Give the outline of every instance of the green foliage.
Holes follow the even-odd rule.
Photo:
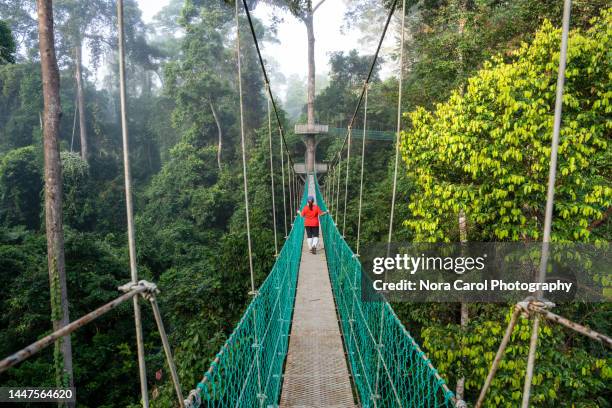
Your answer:
[[[233,9],[226,4],[207,0],[172,1],[149,30],[162,26],[151,46],[134,0],[126,1],[130,130],[140,277],[156,281],[161,290],[160,303],[184,390],[197,382],[245,310],[250,290],[238,119]],[[512,207],[501,214],[504,201],[528,200],[531,211],[541,211],[557,57],[559,34],[547,25],[534,46],[510,53],[522,41],[531,39],[545,16],[558,21],[561,3],[555,0],[467,1],[465,12],[458,12],[459,1],[422,1],[410,8],[411,38],[404,90],[406,110],[422,104],[426,109],[448,98],[453,89],[465,88],[434,113],[419,110],[409,134],[422,136],[418,154],[400,167],[395,234],[396,239],[455,237],[456,208],[444,209],[435,231],[425,234],[398,224],[412,216],[410,196],[431,204],[438,196],[422,194],[426,186],[445,185],[462,192],[489,194],[487,185],[509,192],[506,199],[493,198],[469,214],[471,238],[492,239],[498,226],[512,238]],[[117,67],[112,58],[100,83],[94,84],[92,66],[85,66],[86,116],[93,153],[88,165],[69,149],[78,148],[78,128],[73,127],[75,94],[73,48],[81,40],[96,66],[116,42],[114,1],[90,1],[56,0],[58,50],[62,77],[62,116],[61,133],[67,268],[71,317],[78,317],[118,295],[115,287],[128,280],[121,133],[117,113]],[[39,221],[43,208],[40,117],[42,102],[34,1],[0,2],[0,11],[21,47],[16,65],[0,57],[0,281],[0,355],[7,355],[51,331],[45,238]],[[583,230],[609,206],[609,78],[608,33],[600,27],[610,22],[608,13],[590,32],[577,31],[572,35],[560,173],[560,207],[556,208],[556,238],[594,240],[609,237],[610,223],[601,224],[586,237]],[[132,312],[126,304],[73,335],[79,405],[99,407],[136,406],[138,387]],[[456,305],[399,305],[395,306],[452,384],[461,373],[456,363],[463,354],[473,357],[464,368],[468,373],[468,399],[474,397],[499,338],[508,308],[474,306],[468,344],[462,352],[456,347],[462,335],[456,324]],[[581,406],[606,406],[606,386],[610,382],[609,355],[591,343],[548,326],[543,327],[534,400],[542,407],[570,400]],[[256,285],[260,284],[272,267],[274,249],[266,119],[261,76],[247,26],[242,24],[242,52],[251,221]],[[366,165],[361,233],[362,243],[386,239],[391,193],[394,145],[366,140]],[[371,58],[351,52],[332,54],[331,82],[317,97],[318,118],[346,126]],[[512,406],[524,370],[525,326],[523,321],[515,334],[516,345],[494,384],[490,404]],[[174,398],[160,344],[149,310],[143,307],[148,371],[163,370],[162,380],[149,378],[155,406],[171,406]],[[398,80],[380,80],[375,76],[369,92],[368,129],[394,131]],[[1,385],[53,385],[52,354],[49,350],[0,376]],[[356,236],[361,139],[352,141],[347,200],[346,235],[350,243]],[[610,331],[609,306],[573,305],[561,313],[606,333]],[[273,134],[279,244],[284,240],[278,134]],[[604,1],[574,2],[572,24],[582,28]],[[466,170],[440,153],[441,147],[466,155],[481,151],[485,158]],[[309,2],[269,0],[303,20]],[[522,161],[510,153],[499,169],[486,161],[493,145],[501,152],[520,150]],[[339,147],[341,139],[320,139],[318,156],[330,159]],[[432,185],[410,176],[417,161],[432,172]],[[546,160],[528,181],[518,182],[512,175],[523,174],[532,164],[527,159]],[[343,158],[338,213],[343,220],[345,162]],[[294,92],[291,116],[298,117],[305,98]],[[301,152],[300,138],[288,133],[287,138],[294,157]],[[494,54],[504,55],[491,63],[467,85],[465,81]],[[217,166],[218,123],[223,133],[222,166]],[[470,199],[452,197],[442,200],[468,207],[476,204]],[[527,230],[535,233],[541,220],[525,215]],[[366,11],[379,6],[378,0],[363,1]],[[541,186],[529,193],[516,190],[529,184]],[[258,37],[264,38],[263,26],[255,20]],[[0,21],[0,48],[7,41]],[[457,32],[460,19],[465,18],[464,34]],[[443,204],[425,208],[436,215]],[[164,86],[157,90],[155,72]],[[360,111],[355,127],[363,123]]]
[[[352,115],[356,101],[363,87],[363,83],[369,70],[373,55],[360,55],[353,49],[347,53],[341,52],[337,52],[331,53],[330,58],[331,71],[330,72],[330,83],[316,98],[315,102],[319,112],[318,116],[323,123],[339,126],[346,126]],[[378,71],[381,65],[376,65],[372,77],[372,82],[379,82]],[[357,127],[359,122],[354,125]]]
[[[31,146],[12,150],[0,160],[0,224],[7,226],[13,226],[22,225],[29,229],[38,229],[40,225],[40,216],[42,199],[43,179],[42,173],[41,154],[35,147]]]
[[[31,144],[41,136],[39,114],[42,110],[42,85],[40,77],[40,65],[33,63],[25,63],[23,64],[12,64],[0,66],[0,152],[4,152],[10,149],[27,146]]]
[[[580,339],[573,338],[563,327],[544,321],[539,330],[539,339],[530,406],[554,407],[569,402],[581,407],[609,407],[606,395],[612,375],[609,356],[600,345],[590,351]],[[466,374],[466,400],[475,401],[483,384],[509,320],[508,308],[501,308],[495,305],[470,305],[471,319],[464,332],[457,324],[429,324],[421,331],[422,345],[427,350],[437,369],[451,382]],[[486,406],[505,407],[516,407],[521,400],[531,329],[531,320],[519,318],[503,360],[493,381],[485,402]],[[609,306],[602,305],[597,313],[604,316]],[[579,341],[568,346],[574,339]]]
[[[559,50],[560,31],[546,21],[530,45],[524,44],[505,60],[497,56],[467,82],[465,88],[453,91],[447,102],[438,104],[433,112],[418,108],[409,114],[410,126],[402,135],[401,148],[407,174],[414,184],[414,191],[410,196],[405,224],[414,233],[416,241],[458,241],[458,213],[462,209],[467,215],[470,241],[517,240],[531,241],[541,239],[550,152]],[[553,231],[553,240],[587,241],[610,240],[607,231],[593,227],[610,205],[610,155],[609,58],[611,13],[608,9],[586,29],[575,29],[570,36],[555,201]],[[412,323],[435,365],[451,384],[465,375],[466,401],[476,400],[508,321],[508,309],[495,305],[469,305],[470,322],[464,330],[458,324],[458,306],[452,304],[397,305],[398,314]],[[606,350],[555,325],[545,323],[541,328],[531,402],[535,406],[555,406],[569,402],[580,407],[609,407],[610,355]],[[520,319],[486,401],[491,406],[514,407],[521,400],[531,323],[525,319]],[[607,333],[609,305],[568,304],[556,312]]]
[[[0,354],[7,355],[33,342],[51,331],[49,285],[46,262],[46,241],[44,235],[17,229],[0,229],[0,277],[3,283],[0,293]],[[138,382],[133,380],[137,375],[132,311],[128,302],[91,324],[80,329],[72,336],[74,351],[75,379],[80,401],[86,406],[127,406],[139,392]],[[126,251],[109,240],[103,240],[91,234],[75,232],[68,228],[66,232],[66,268],[71,315],[74,319],[111,300],[117,296],[117,287],[128,279]],[[54,385],[52,352],[51,348],[0,376],[0,381],[8,386],[18,386],[29,383],[50,386]],[[152,319],[144,319],[146,333],[150,333],[154,326]],[[151,335],[147,334],[147,341],[151,342]]]
[[[9,63],[14,63],[15,59],[16,45],[10,29],[5,21],[0,20],[0,66]]]
[[[560,32],[547,22],[537,34],[532,45],[525,44],[515,53],[513,63],[504,63],[497,57],[469,80],[464,95],[455,90],[447,103],[439,104],[433,113],[420,108],[410,114],[411,126],[402,136],[402,151],[409,173],[413,174],[417,188],[411,199],[410,208],[412,215],[405,224],[415,231],[417,240],[452,240],[456,231],[456,218],[460,209],[464,210],[470,222],[470,237],[476,240],[538,240],[542,227],[550,152]],[[570,37],[557,177],[553,229],[553,240],[596,240],[589,227],[611,205],[612,191],[610,184],[610,93],[610,60],[607,53],[612,41],[609,29],[612,14],[606,10],[588,31],[575,30]]]

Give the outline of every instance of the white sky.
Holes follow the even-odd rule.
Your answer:
[[[345,34],[341,32],[346,5],[344,0],[328,0],[315,12],[315,56],[318,75],[329,71],[328,54],[333,51],[348,51],[355,48],[361,53],[373,54],[376,43],[361,44],[362,34],[355,28]],[[274,12],[285,20],[278,27],[277,38],[282,42],[278,44],[267,44],[262,51],[265,55],[273,58],[278,63],[278,68],[287,78],[294,73],[304,78],[307,73],[307,42],[305,25],[291,15],[261,4],[254,10],[253,15],[265,22],[270,21],[270,17]],[[168,0],[138,0],[143,16],[144,21],[148,23],[157,12],[168,3]],[[392,40],[392,35],[388,35],[388,40]]]

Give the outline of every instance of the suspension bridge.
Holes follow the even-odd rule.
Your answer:
[[[125,97],[123,2],[118,0],[120,79],[127,211],[132,280],[120,288],[124,294],[1,361],[1,373],[127,301],[133,300],[142,402],[145,407],[149,405],[139,300],[144,299],[151,303],[179,407],[186,407],[465,407],[465,403],[452,392],[427,356],[382,296],[376,301],[364,301],[362,294],[362,268],[359,255],[365,148],[366,139],[395,141],[395,160],[388,239],[390,243],[393,232],[399,150],[398,136],[401,130],[402,78],[400,73],[396,133],[367,131],[368,86],[385,35],[398,1],[393,2],[354,113],[347,126],[344,141],[331,162],[325,178],[308,169],[303,178],[298,175],[286,142],[282,122],[273,96],[246,0],[242,1],[262,70],[268,103],[268,127],[271,191],[276,262],[264,282],[256,288],[252,262],[240,52],[237,57],[243,182],[252,298],[239,322],[198,383],[184,397],[156,298],[159,289],[153,283],[138,280],[135,257],[131,182]],[[540,318],[549,319],[611,347],[611,338],[551,313],[549,304],[536,297],[516,305],[476,405],[482,406],[520,314],[528,315],[533,321],[522,406],[528,408]],[[556,168],[571,0],[564,0],[563,32],[547,201],[543,248],[547,248],[550,237]],[[356,245],[354,252],[344,237],[349,183],[358,182],[349,178],[350,153],[353,138],[361,139],[361,165]],[[327,214],[321,217],[323,251],[311,255],[304,241],[304,219],[290,216],[294,210],[305,205],[307,196],[314,196],[316,202]],[[277,212],[273,137],[272,112],[275,117],[280,143],[282,206],[282,220],[276,220]],[[402,7],[402,28],[399,65],[403,67],[405,3]],[[362,104],[364,108],[363,129],[353,129],[353,124]],[[284,225],[285,240],[279,251],[277,224]],[[239,8],[240,2],[236,1],[237,48],[240,49]],[[540,269],[545,272],[547,251],[544,250]],[[333,128],[330,134],[337,137],[344,129]]]
[[[312,256],[303,242],[304,230],[303,219],[297,218],[270,274],[260,287],[236,328],[186,402],[188,407],[240,407],[273,406],[290,407],[455,407],[454,396],[425,354],[402,324],[386,301],[363,301],[361,291],[361,264],[340,233],[332,217],[326,214],[322,219],[324,251]],[[301,203],[305,205],[308,194],[314,196],[319,206],[327,212],[327,206],[314,175],[308,175]]]

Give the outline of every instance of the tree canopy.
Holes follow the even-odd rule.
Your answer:
[[[463,94],[455,90],[446,103],[439,104],[432,113],[420,107],[409,115],[410,128],[402,134],[402,152],[409,173],[415,175],[416,190],[411,197],[410,207],[413,217],[405,222],[416,232],[416,238],[428,240],[453,239],[448,227],[454,225],[457,212],[464,210],[470,222],[474,240],[539,240],[542,227],[552,132],[560,31],[546,21],[531,44],[524,44],[514,53],[510,62],[506,62],[500,57],[495,58],[469,80]],[[559,173],[556,186],[553,240],[588,240],[592,237],[590,225],[601,218],[611,204],[612,192],[608,171],[610,130],[612,123],[610,119],[609,86],[610,60],[607,56],[612,40],[608,28],[612,21],[611,14],[606,11],[589,30],[573,30],[569,40],[568,63],[564,92],[563,123],[560,139]]]
[[[173,0],[145,25],[136,0],[126,0],[128,110],[139,277],[158,283],[159,302],[184,392],[198,382],[250,302],[238,105],[236,30],[233,2],[210,0]],[[398,241],[456,241],[459,235],[457,216],[464,211],[470,241],[540,241],[541,235],[559,50],[561,2],[557,0],[408,0],[403,89],[401,152],[393,240]],[[56,0],[58,50],[60,61],[62,117],[59,132],[62,173],[67,284],[72,318],[79,317],[117,296],[117,287],[129,279],[117,66],[115,0]],[[6,356],[51,332],[43,200],[44,166],[41,138],[42,87],[34,5],[32,0],[0,0],[0,281],[0,355]],[[606,0],[573,2],[572,21],[553,228],[556,241],[609,242],[611,235],[610,116],[611,15]],[[470,324],[460,326],[458,303],[417,304],[396,303],[393,308],[452,389],[460,377],[466,377],[465,400],[474,403],[507,322],[510,306],[503,304],[469,304]],[[73,334],[76,388],[80,406],[138,407],[139,386],[132,312],[126,304]],[[559,328],[542,323],[532,398],[532,406],[610,407],[610,351]],[[267,105],[261,72],[245,16],[240,15],[249,197],[256,285],[262,282],[274,262]],[[316,119],[343,130],[352,116],[372,58],[367,52],[337,49],[328,55],[330,72],[316,75]],[[390,141],[366,137],[361,228],[361,244],[387,241],[395,146]],[[399,82],[391,67],[397,64],[400,13],[396,11],[381,58],[368,89],[367,131],[395,133]],[[529,336],[529,323],[521,318],[487,400],[489,406],[515,407],[521,395]],[[356,239],[364,105],[353,123],[350,164],[342,151],[342,184],[348,168],[347,206],[342,199],[332,215],[346,218],[345,239],[352,247]],[[305,151],[303,138],[290,130],[307,116],[306,66],[303,75],[287,76],[285,99],[277,101],[289,151],[298,162]],[[153,319],[143,307],[145,344],[152,407],[169,407],[175,399]],[[49,352],[38,355],[0,375],[0,386],[53,385],[53,355]],[[377,41],[390,0],[356,0],[347,3],[347,24],[360,27],[365,41]],[[610,304],[568,304],[555,307],[558,313],[606,334],[610,332]],[[74,77],[78,39],[83,47],[84,118],[91,140],[89,161],[80,158],[78,86]],[[272,139],[278,232],[280,237],[295,210],[282,204],[279,133],[272,118]],[[278,63],[266,50],[282,13],[271,20],[253,21],[276,92],[283,74],[273,72]],[[321,1],[260,1],[295,15],[301,26]],[[317,137],[317,161],[335,160],[344,138],[336,133]]]
[[[16,44],[11,31],[7,23],[1,20],[0,21],[0,65],[10,63],[14,63],[15,61]]]

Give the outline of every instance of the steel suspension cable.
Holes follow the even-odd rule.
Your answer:
[[[123,0],[117,0],[118,27],[120,102],[121,125],[122,131],[124,175],[128,238],[129,259],[130,263],[131,283],[138,284],[138,276],[136,252],[134,219],[133,215],[132,184],[129,150],[129,137],[127,117],[127,100],[125,66],[125,48],[124,13]],[[145,408],[149,407],[144,344],[143,336],[141,310],[138,296],[132,297],[133,303],[137,348],[142,403]]]
[[[352,132],[352,125],[349,125],[348,132],[347,156],[346,171],[345,183],[344,206],[343,222],[342,233],[343,237],[345,235],[346,219],[347,206],[348,192],[349,177],[350,157],[351,150]]]
[[[356,255],[359,256],[360,244],[361,219],[362,211],[363,187],[364,170],[365,154],[365,146],[367,123],[368,96],[368,86],[366,85],[364,108],[363,133],[361,155],[360,183],[359,193],[358,216],[357,228],[356,247]]]
[[[389,11],[382,33],[380,38],[373,58],[365,81],[360,94],[357,105],[349,122],[348,126],[349,130],[353,125],[364,97],[366,87],[369,83],[371,79],[378,57],[381,48],[393,15],[395,11],[398,0],[394,0]],[[347,142],[349,135],[348,128],[347,133],[339,150],[343,150]]]
[[[268,85],[267,89],[272,105],[275,115],[276,119],[279,129],[280,135],[283,140],[285,144],[285,148],[289,157],[289,163],[293,166],[293,161],[291,157],[290,153],[288,149],[284,134],[285,134],[275,100],[271,91],[269,78],[265,66],[254,27],[249,7],[247,1],[243,0],[242,2],[246,15],[252,37],[255,45],[258,58],[260,65],[264,78],[264,82]]]
[[[237,65],[239,100],[240,124],[241,144],[243,183],[247,237],[250,278],[251,282],[251,294],[257,297],[254,274],[252,254],[252,246],[250,230],[250,215],[248,191],[247,166],[246,161],[246,147],[244,125],[244,108],[242,82],[241,59],[240,33],[239,10],[239,2],[235,1],[236,38]],[[261,395],[261,374],[260,361],[259,357],[260,353],[258,348],[256,348],[256,361],[257,369],[258,391]],[[255,344],[259,346],[259,340],[256,313],[254,313],[253,321],[254,327]]]
[[[287,166],[293,168],[293,160],[289,151],[285,136],[285,134],[279,112],[273,95],[271,89],[269,78],[261,52],[248,5],[246,0],[242,1],[250,30],[255,46],[260,67],[263,75],[267,93],[273,109],[279,131],[279,137],[281,140],[280,146],[281,166],[283,202],[283,214],[285,238],[288,238],[287,207],[287,202],[286,195],[288,186],[285,184],[290,182],[289,178],[290,176],[288,172],[286,180],[285,178],[285,167],[283,151],[286,151],[288,157],[287,162]]]
[[[274,240],[275,250],[275,257],[278,256],[278,249],[277,226],[276,214],[275,193],[274,173],[273,156],[272,127],[271,122],[271,104],[269,92],[267,92],[267,109],[268,125],[269,147],[270,168],[271,190],[272,205],[273,223]],[[265,84],[266,88],[268,88],[270,84]]]

